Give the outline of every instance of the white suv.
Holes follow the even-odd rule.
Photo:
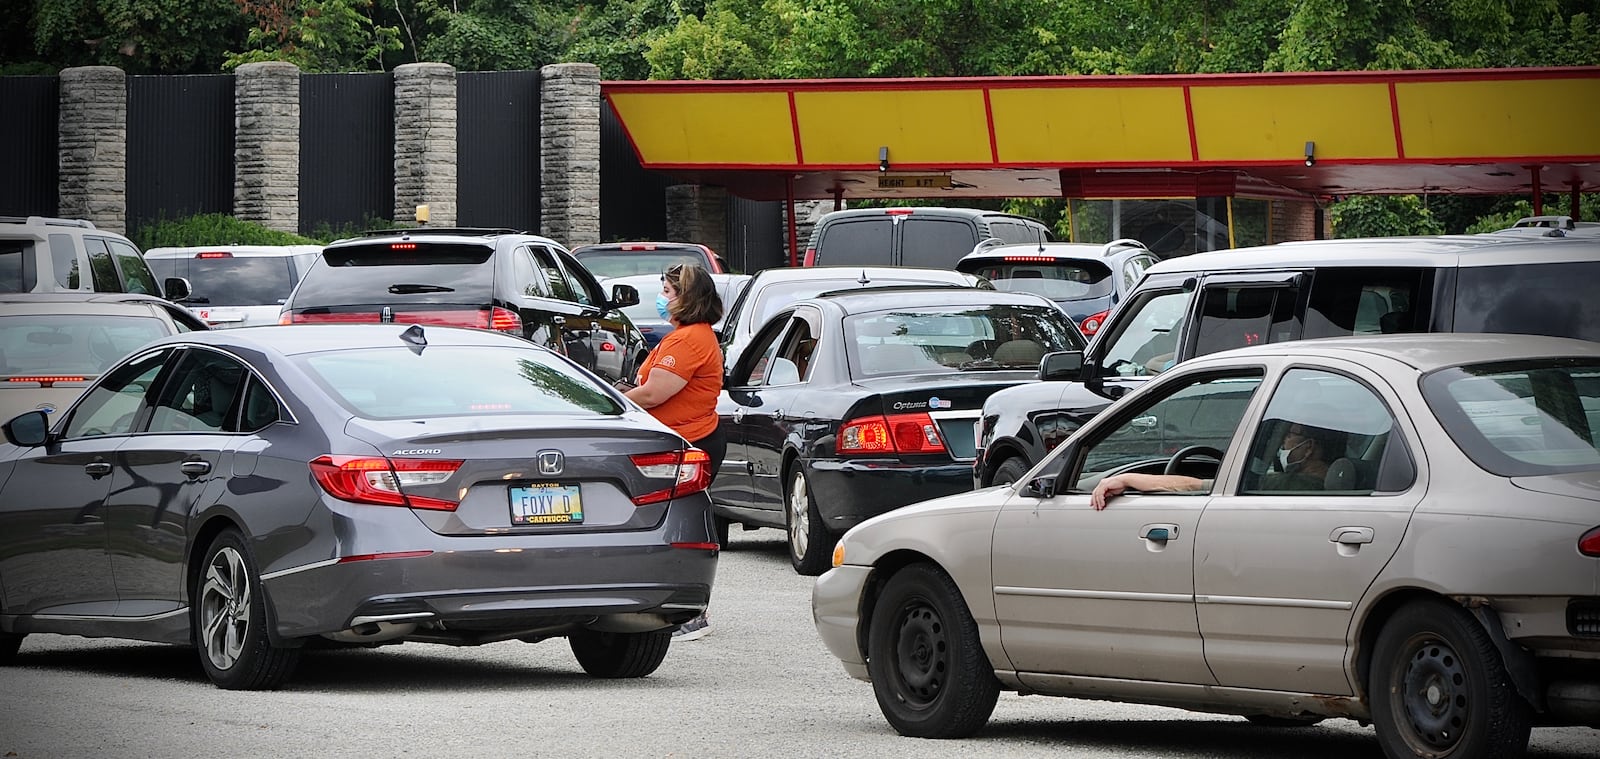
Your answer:
[[[214,329],[277,324],[283,304],[322,250],[321,245],[240,245],[152,248],[144,254],[145,261],[158,277],[183,278],[190,283],[188,296],[176,300],[189,308]]]
[[[97,228],[90,221],[32,216],[28,217],[0,216],[0,293],[59,292],[90,292],[131,293],[180,298],[188,294],[188,283],[179,278],[159,283],[132,242],[122,235]]]

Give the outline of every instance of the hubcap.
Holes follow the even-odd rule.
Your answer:
[[[1435,638],[1421,638],[1409,648],[1411,652],[1399,677],[1402,716],[1409,725],[1414,735],[1425,747],[1435,750],[1447,750],[1457,745],[1469,721],[1471,705],[1468,699],[1467,672],[1460,659],[1449,645]]]
[[[942,621],[935,610],[923,603],[906,609],[897,631],[894,647],[894,659],[901,686],[901,696],[907,705],[920,708],[931,705],[943,690],[947,674],[949,658],[948,643]]]
[[[789,538],[792,554],[798,561],[806,556],[809,546],[809,502],[803,475],[796,474],[792,482],[789,503]]]
[[[240,659],[249,628],[251,604],[251,590],[242,556],[233,547],[224,547],[213,555],[208,565],[200,594],[200,633],[201,643],[210,662],[217,670],[228,670]]]

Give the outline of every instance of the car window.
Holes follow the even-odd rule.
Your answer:
[[[1036,368],[1046,353],[1082,348],[1081,336],[1063,312],[1051,305],[967,305],[887,310],[851,315],[844,319],[844,332],[852,376],[863,377],[896,374],[937,373],[958,369],[971,371]]]
[[[75,241],[72,235],[64,234],[49,234],[48,239],[55,278],[58,284],[70,290],[77,290],[80,285],[79,263]]]
[[[121,272],[124,292],[157,295],[162,295],[162,290],[152,275],[137,248],[119,240],[109,240],[108,243]]]
[[[84,244],[89,256],[91,271],[95,292],[124,292],[111,253],[104,240],[97,238],[84,238]]]
[[[82,400],[74,409],[64,428],[64,439],[73,439],[96,436],[129,434],[134,431],[140,412],[146,405],[146,398],[151,387],[159,376],[170,351],[162,350],[139,357],[113,371],[88,390]]]
[[[825,225],[817,245],[817,263],[830,265],[853,264],[883,265],[891,262],[892,252],[893,221],[886,216],[878,218],[850,219]]]
[[[951,268],[978,243],[973,226],[965,222],[943,219],[913,216],[906,217],[901,226],[901,264],[908,266],[935,268]]]
[[[18,314],[0,317],[0,374],[11,375],[97,376],[113,364],[144,345],[169,334],[171,330],[158,318],[123,315],[57,314]]]
[[[1424,377],[1421,387],[1429,406],[1462,450],[1480,467],[1503,477],[1532,476],[1580,471],[1593,471],[1600,467],[1600,365],[1590,358],[1500,362],[1440,370]]]
[[[297,280],[289,256],[235,256],[224,253],[219,255],[151,258],[146,261],[157,277],[184,277],[191,283],[190,296],[182,301],[190,304],[220,306],[255,306],[280,304],[291,292]]]
[[[248,371],[237,360],[211,350],[189,349],[181,358],[170,380],[165,383],[153,406],[148,432],[206,432],[237,431],[236,405]]]
[[[576,295],[569,285],[565,274],[558,265],[548,249],[536,246],[529,249],[535,268],[542,280],[548,293],[555,298],[572,302],[576,302]]]
[[[241,411],[239,430],[245,432],[254,432],[280,420],[285,416],[276,397],[262,380],[254,375],[248,375]]]
[[[1314,273],[1304,319],[1303,337],[1308,338],[1429,331],[1429,306],[1435,272],[1431,269],[1388,267],[1324,267]]]
[[[1321,370],[1299,368],[1288,371],[1275,389],[1254,437],[1240,491],[1243,495],[1364,495],[1374,492],[1390,441],[1395,434],[1396,424],[1386,404],[1366,385],[1348,376]]]
[[[786,385],[809,381],[811,372],[811,360],[817,344],[816,331],[804,314],[797,313],[791,321],[790,329],[783,338],[781,345],[764,379],[765,385]]]
[[[701,251],[678,248],[672,248],[652,251],[603,249],[578,251],[573,255],[594,277],[605,278],[662,273],[671,266],[684,263],[695,263],[711,271],[709,259]]]
[[[1462,267],[1458,270],[1454,322],[1454,331],[1535,334],[1600,341],[1600,298],[1595,297],[1593,283],[1600,282],[1600,262],[1541,262],[1504,266]]]
[[[1250,400],[1261,381],[1261,372],[1203,377],[1166,389],[1157,397],[1146,400],[1135,409],[1123,414],[1123,421],[1097,433],[1097,437],[1081,447],[1075,467],[1075,490],[1088,493],[1103,477],[1124,472],[1162,473],[1173,454],[1190,446],[1205,446],[1213,449],[1213,454],[1189,459],[1190,468],[1175,473],[1186,474],[1208,480],[1214,478],[1220,459],[1215,452],[1225,454],[1245,414]],[[1198,493],[1209,493],[1209,485]]]
[[[1194,356],[1199,356],[1229,349],[1293,339],[1295,290],[1288,288],[1252,286],[1207,286],[1202,293],[1200,321],[1196,332]]]
[[[770,320],[743,351],[730,379],[732,385],[742,387],[766,385],[769,367],[778,345],[778,340],[787,329],[792,318],[785,315],[779,315]]]
[[[1030,292],[1055,300],[1075,300],[1108,296],[1114,291],[1116,283],[1109,268],[1101,262],[1060,260],[1047,256],[1020,256],[1007,256],[1002,260],[986,264],[973,272],[988,279],[996,290]]]
[[[1128,316],[1115,319],[1122,324],[1120,330],[1112,336],[1101,358],[1102,374],[1106,376],[1141,376],[1159,374],[1174,365],[1190,294],[1182,290],[1150,291],[1128,305]]]
[[[0,292],[15,293],[32,292],[37,283],[36,265],[34,261],[33,244],[31,240],[0,240]]]
[[[593,375],[549,351],[530,348],[433,346],[419,353],[399,344],[391,347],[304,354],[294,358],[328,394],[356,416],[372,419],[403,419],[442,416],[542,415],[619,415],[624,410],[609,390]]]
[[[488,302],[494,280],[493,247],[479,244],[423,242],[348,244],[327,248],[323,253],[323,265],[308,273],[292,294],[293,308],[298,309],[350,306],[355,304],[412,306]]]
[[[569,290],[574,294],[576,302],[585,305],[597,305],[604,304],[607,300],[590,277],[585,276],[582,267],[576,260],[555,251],[548,251],[561,263]]]

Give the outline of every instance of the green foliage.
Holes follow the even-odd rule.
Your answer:
[[[266,61],[288,61],[306,72],[334,72],[383,69],[383,53],[402,50],[398,28],[374,23],[374,0],[236,0],[240,8],[255,20],[255,26],[249,30],[242,50],[230,53],[223,65],[226,70],[248,63]]]
[[[39,0],[34,7],[31,46],[41,61],[48,61],[52,70],[72,66],[97,65],[117,66],[131,73],[207,73],[217,71],[223,60],[223,51],[245,32],[248,23],[231,0]]]
[[[417,224],[408,222],[399,222],[389,218],[367,216],[359,223],[347,223],[336,225],[326,222],[321,222],[313,226],[311,237],[322,243],[359,236],[365,231],[413,228]]]
[[[1341,238],[1410,235],[1435,235],[1444,233],[1444,229],[1418,195],[1400,195],[1396,196],[1356,196],[1331,204],[1330,213],[1334,236]]]
[[[319,241],[297,235],[270,229],[258,223],[240,220],[225,214],[202,214],[176,219],[161,219],[134,229],[130,237],[143,251],[158,247],[179,247],[213,245],[272,245],[313,244]]]

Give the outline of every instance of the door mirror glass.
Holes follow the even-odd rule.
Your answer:
[[[618,283],[612,286],[610,299],[614,308],[624,308],[640,304],[640,298],[637,289],[631,285]]]
[[[3,425],[4,436],[9,443],[21,447],[31,447],[41,445],[46,440],[48,431],[48,418],[46,412],[41,410],[34,410],[15,417]]]
[[[167,299],[177,303],[189,298],[192,292],[190,284],[186,278],[180,277],[168,277],[163,280],[163,290]],[[280,304],[284,299],[279,299]]]
[[[1042,476],[1028,481],[1021,492],[1026,497],[1042,499],[1047,499],[1054,496],[1056,476]]]
[[[1083,351],[1058,351],[1046,354],[1041,361],[1039,372],[1039,380],[1068,380],[1077,378],[1080,374],[1083,366]]]

